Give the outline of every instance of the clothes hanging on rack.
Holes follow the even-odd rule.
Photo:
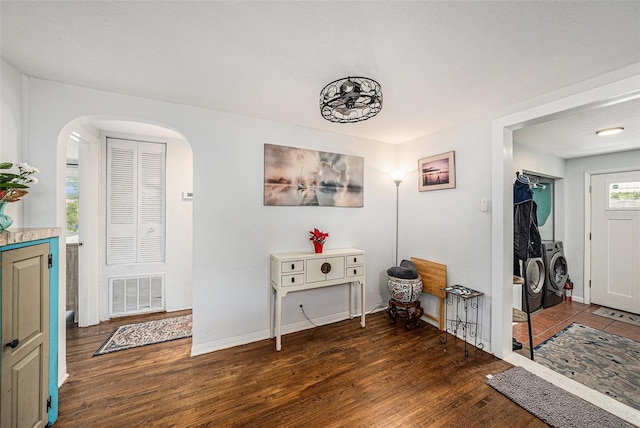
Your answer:
[[[531,188],[531,184],[530,180],[527,176],[517,173],[517,178],[514,184],[513,190],[514,192],[514,205],[518,205],[533,200],[533,192]]]
[[[519,173],[514,184],[514,275],[521,276],[520,271],[520,265],[519,261],[525,261],[531,257],[542,257],[542,244],[537,219],[537,205],[533,198],[533,192],[528,177]]]
[[[528,281],[526,269],[523,269],[522,275],[520,275],[520,262],[524,262],[531,257],[542,257],[542,244],[537,221],[537,205],[533,199],[533,193],[529,177],[523,174],[516,173],[517,178],[514,184],[514,275],[523,276],[524,282],[522,287],[523,299],[527,318],[530,355],[531,360],[534,360],[533,347],[533,341],[529,300],[527,294]],[[513,338],[513,349],[518,349],[523,346]]]

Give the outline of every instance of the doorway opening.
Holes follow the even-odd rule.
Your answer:
[[[66,214],[66,262],[62,261],[67,270],[68,290],[61,290],[61,301],[67,302],[67,309],[73,312],[73,320],[81,327],[95,325],[110,318],[109,285],[111,278],[137,276],[161,273],[165,279],[163,286],[163,311],[169,312],[190,309],[192,305],[192,199],[183,198],[183,194],[192,193],[193,179],[193,162],[191,146],[181,134],[163,126],[130,120],[114,120],[102,117],[83,117],[70,122],[60,135],[60,144],[66,144],[67,156],[65,170],[65,190],[64,194]],[[162,204],[167,224],[173,225],[165,231],[166,258],[161,262],[147,263],[123,263],[116,267],[107,263],[106,231],[107,227],[107,160],[106,142],[109,137],[130,141],[139,140],[162,144],[166,149],[166,185],[162,190],[164,197]]]
[[[513,196],[512,192],[513,174],[513,132],[524,127],[544,122],[554,118],[572,115],[579,112],[636,99],[640,96],[637,84],[637,77],[631,77],[599,88],[568,97],[498,119],[492,122],[492,192],[494,199],[494,210],[492,214],[492,283],[493,305],[492,316],[492,350],[494,354],[516,365],[521,366],[586,400],[618,414],[624,413],[624,406],[614,400],[608,400],[604,405],[601,395],[522,356],[513,353],[511,344],[513,289],[512,281],[513,253]]]

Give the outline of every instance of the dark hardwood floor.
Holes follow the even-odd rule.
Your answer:
[[[93,357],[93,354],[117,325],[142,321],[140,317],[114,320],[89,328],[69,327],[67,331],[68,379],[59,390],[59,418],[55,427],[194,427],[198,426],[287,427],[418,427],[433,426],[462,427],[542,427],[544,423],[487,385],[485,375],[501,373],[511,365],[471,346],[469,357],[465,359],[461,340],[450,338],[446,346],[439,342],[440,331],[426,323],[407,331],[402,322],[391,326],[384,311],[367,317],[367,328],[359,328],[359,320],[349,320],[283,336],[283,350],[276,353],[273,340],[266,340],[190,358],[191,338]],[[186,314],[178,312],[143,317],[149,319]]]

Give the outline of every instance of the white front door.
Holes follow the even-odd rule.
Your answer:
[[[592,175],[591,182],[591,302],[599,305],[640,314],[640,170],[617,173]]]

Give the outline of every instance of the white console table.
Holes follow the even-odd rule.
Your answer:
[[[355,314],[352,288],[356,283],[360,283],[360,293],[361,327],[365,328],[365,272],[364,268],[365,260],[364,251],[350,248],[348,249],[327,250],[322,253],[298,252],[272,254],[270,266],[270,282],[273,295],[271,299],[271,337],[276,337],[276,350],[281,351],[281,329],[282,299],[290,292],[313,289],[349,283],[349,314],[352,319]]]

